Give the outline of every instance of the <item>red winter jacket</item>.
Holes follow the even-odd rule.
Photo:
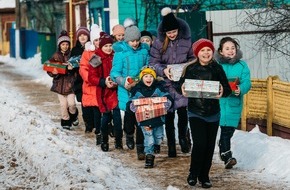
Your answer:
[[[89,71],[88,76],[88,80],[91,85],[96,85],[97,87],[96,93],[97,101],[99,105],[99,108],[102,113],[110,111],[115,108],[118,104],[117,92],[117,88],[107,88],[105,84],[105,80],[109,75],[112,68],[113,53],[109,54],[105,54],[101,49],[97,49],[96,51],[96,55],[100,57],[102,62],[102,64],[96,67],[94,67],[91,65],[88,66],[91,67],[87,70]]]

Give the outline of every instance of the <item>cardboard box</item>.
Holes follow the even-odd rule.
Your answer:
[[[179,81],[180,78],[182,74],[184,67],[189,63],[183,63],[181,64],[174,64],[166,66],[171,69],[170,70],[172,77],[173,81]]]
[[[43,66],[43,70],[50,72],[55,72],[55,71],[59,73],[57,74],[66,74],[67,70],[66,67],[67,67],[66,65],[62,65],[62,63],[57,62],[53,63],[55,62],[50,62],[48,61],[44,63]]]
[[[163,103],[167,102],[167,97],[151,97],[149,98],[142,98],[136,99],[132,101],[135,106],[143,105],[154,104],[159,103]]]
[[[168,114],[167,113],[164,103],[155,103],[157,104],[153,104],[143,105],[137,106],[137,109],[135,113],[137,122],[140,122],[160,116]]]
[[[220,84],[219,81],[200,80],[189,79],[185,79],[184,85],[185,87],[186,96],[188,97],[195,98],[200,98],[215,99],[216,97],[219,93],[219,88]]]

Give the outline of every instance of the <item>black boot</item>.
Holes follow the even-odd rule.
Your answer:
[[[137,159],[140,160],[144,160],[145,159],[144,146],[143,144],[138,144],[136,145],[137,153]]]
[[[154,166],[154,162],[155,156],[151,154],[147,154],[149,155],[146,155],[145,168],[153,168]]]
[[[236,159],[232,157],[232,152],[230,151],[226,151],[228,152],[222,152],[221,151],[220,156],[222,160],[223,162],[224,160],[225,168],[227,169],[231,169],[233,166],[237,164],[237,163]]]
[[[135,146],[134,137],[133,135],[126,135],[126,143],[127,147],[131,150],[133,150]]]
[[[71,128],[71,124],[72,126],[71,121],[72,120],[65,120],[61,119],[61,126],[65,129],[66,129],[70,130]]]
[[[155,154],[159,154],[160,152],[160,145],[154,145],[154,152]]]
[[[79,125],[78,114],[78,110],[77,108],[75,114],[72,114],[68,111],[70,118],[70,119],[72,123],[72,125],[77,126]]]
[[[108,132],[110,137],[115,137],[114,128],[114,124],[113,126],[112,122],[109,122],[108,125]]]
[[[122,140],[121,138],[116,138],[115,136],[115,149],[123,149],[123,145]]]
[[[185,153],[189,153],[190,149],[189,144],[186,138],[182,138],[184,139],[180,139],[179,142],[181,149],[182,152]]]
[[[197,182],[197,176],[191,173],[190,172],[187,178],[187,181],[190,186],[195,186]]]
[[[102,142],[102,137],[101,133],[97,133],[99,134],[96,134],[96,145],[100,145]]]
[[[107,152],[108,152],[109,148],[109,144],[104,142],[102,142],[101,147],[102,151]]]
[[[176,154],[176,146],[169,145],[168,148],[168,157],[172,157],[171,158],[178,156]]]

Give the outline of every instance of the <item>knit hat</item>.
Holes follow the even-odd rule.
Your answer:
[[[153,67],[144,66],[146,67],[142,68],[142,69],[139,75],[139,79],[141,80],[143,76],[147,74],[151,74],[155,80],[157,76],[155,71]]]
[[[112,28],[113,34],[113,36],[121,34],[124,34],[125,32],[125,27],[119,24],[117,25],[116,25]]]
[[[109,44],[113,44],[113,40],[110,35],[106,34],[105,32],[101,32],[100,34],[99,43],[99,48],[101,49],[104,45]]]
[[[207,39],[202,38],[198,40],[192,44],[192,49],[195,56],[196,58],[198,54],[198,53],[202,48],[207,47],[208,47],[214,52],[215,49],[214,46],[213,42]]]
[[[177,29],[179,28],[179,24],[176,18],[172,12],[172,10],[168,7],[166,7],[161,10],[161,15],[163,16],[162,23],[162,31],[165,32],[166,32]]]
[[[90,31],[86,28],[88,27],[84,27],[82,26],[78,28],[76,32],[76,38],[78,39],[81,34],[83,34],[89,37],[90,37]]]
[[[68,42],[70,45],[70,39],[66,30],[62,30],[58,38],[57,42],[58,48],[59,46],[62,42]]]
[[[141,35],[140,31],[137,26],[130,26],[126,28],[125,31],[124,39],[126,42],[136,40],[140,40]]]
[[[97,24],[92,24],[90,34],[90,40],[93,41],[100,38],[100,32],[102,31]]]
[[[144,38],[147,38],[152,41],[153,40],[152,35],[151,33],[145,30],[144,30],[142,31],[141,32],[141,41],[143,37]]]

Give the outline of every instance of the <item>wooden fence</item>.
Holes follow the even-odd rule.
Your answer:
[[[258,124],[262,132],[264,132],[270,136],[281,136],[279,137],[290,139],[290,83],[281,81],[279,79],[277,76],[271,76],[266,79],[252,79],[252,87],[248,94],[244,98],[244,107],[241,119],[241,129],[245,131],[251,129],[254,125]]]

